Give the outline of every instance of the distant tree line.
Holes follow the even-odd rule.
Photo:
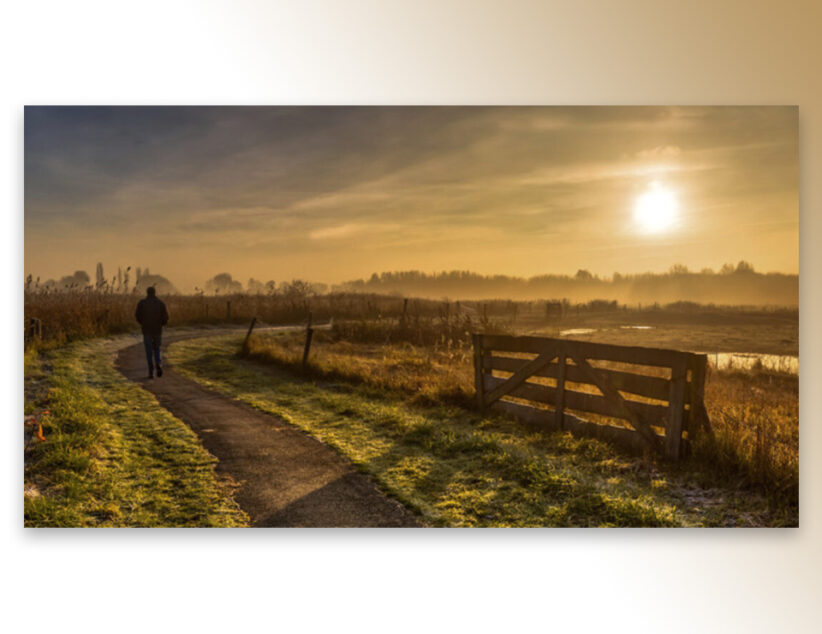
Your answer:
[[[159,294],[166,295],[179,294],[175,286],[164,276],[151,273],[148,267],[129,267],[117,269],[117,273],[110,278],[106,278],[102,262],[96,265],[94,284],[86,271],[80,270],[57,279],[49,279],[44,282],[28,274],[24,287],[27,292],[88,292],[114,294],[144,293],[147,287],[154,286]],[[235,280],[230,273],[224,272],[210,278],[200,287],[195,287],[195,293],[202,295],[227,295],[236,294],[259,295],[278,295],[288,299],[301,298],[328,293],[328,285],[320,283],[312,283],[297,279],[287,282],[276,283],[273,279],[265,282],[250,278],[245,286],[239,280]]]
[[[581,268],[574,276],[545,274],[528,278],[499,275],[483,275],[468,271],[447,271],[436,273],[405,271],[374,273],[370,278],[350,281],[331,287],[298,279],[288,282],[262,281],[251,277],[245,285],[227,272],[216,274],[195,290],[197,294],[218,295],[236,294],[263,295],[281,295],[294,298],[334,292],[353,292],[436,299],[471,300],[505,299],[516,300],[560,300],[582,303],[598,300],[628,304],[641,304],[687,302],[726,304],[798,306],[798,275],[757,272],[749,262],[741,261],[736,264],[724,264],[718,272],[706,268],[694,273],[682,264],[673,265],[666,273],[614,274],[610,277],[601,277]],[[150,273],[148,267],[120,267],[114,276],[106,277],[102,263],[97,264],[94,284],[86,272],[80,270],[56,280],[50,279],[43,283],[28,276],[25,290],[55,291],[89,291],[105,293],[143,293],[148,286],[153,286],[163,295],[178,294],[177,289],[165,276]]]
[[[467,271],[447,271],[436,273],[405,271],[374,273],[370,278],[346,282],[333,288],[338,291],[378,293],[430,298],[471,299],[489,299],[502,298],[520,300],[564,298],[573,302],[589,302],[596,299],[626,303],[668,303],[686,301],[703,303],[798,306],[798,275],[775,273],[758,273],[748,261],[741,261],[736,264],[726,264],[717,272],[707,268],[694,273],[682,264],[673,265],[667,273],[615,274],[609,278],[601,277],[581,268],[575,275],[542,275],[526,278],[501,275],[483,275]]]
[[[328,285],[320,283],[312,283],[302,280],[296,279],[289,282],[282,282],[278,283],[273,280],[263,282],[252,277],[248,281],[245,287],[239,280],[235,280],[231,274],[226,272],[218,274],[206,281],[203,288],[195,287],[196,292],[204,294],[234,294],[243,293],[251,295],[272,295],[277,294],[289,297],[299,296],[304,297],[326,293],[329,289]]]

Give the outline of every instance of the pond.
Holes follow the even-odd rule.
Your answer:
[[[798,374],[799,360],[797,355],[782,355],[755,353],[731,352],[706,353],[704,352],[700,354],[707,354],[709,362],[712,366],[721,369],[764,369],[793,374]]]

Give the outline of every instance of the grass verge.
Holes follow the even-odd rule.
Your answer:
[[[112,367],[115,353],[122,344],[122,339],[94,339],[39,353],[30,349],[25,356],[25,411],[42,425],[45,442],[28,433],[25,451],[25,489],[24,518],[26,527],[126,527],[243,526],[249,521],[231,497],[231,485],[215,476],[216,459],[204,449],[193,431],[159,405],[153,396],[125,378]]]
[[[703,487],[711,487],[716,483],[757,492],[767,497],[774,517],[781,516],[786,524],[798,522],[799,440],[798,376],[761,369],[710,371],[706,383],[706,404],[712,424],[713,435],[701,435],[693,445],[690,458],[679,465]],[[406,396],[406,400],[414,404],[451,404],[472,408],[474,401],[472,348],[468,344],[445,341],[439,345],[415,346],[405,343],[380,343],[340,339],[337,333],[319,332],[315,333],[308,372],[311,376],[365,384]],[[258,361],[300,371],[303,333],[258,334],[251,338],[248,357]],[[589,420],[617,425],[620,421],[585,413]],[[575,384],[573,389],[598,393],[591,385]]]
[[[167,355],[178,371],[217,391],[235,397],[298,426],[347,456],[357,467],[373,476],[383,489],[417,511],[432,526],[669,526],[756,525],[792,523],[774,514],[764,498],[754,493],[697,486],[677,468],[664,468],[621,453],[604,443],[561,433],[532,433],[515,421],[495,416],[483,417],[464,408],[366,380],[349,365],[348,370],[327,368],[308,378],[296,371],[291,361],[265,363],[237,357],[241,337],[231,336],[176,342]]]

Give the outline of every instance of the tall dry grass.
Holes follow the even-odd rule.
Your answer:
[[[470,407],[472,402],[473,372],[470,360],[472,353],[469,347],[461,343],[422,347],[403,342],[387,343],[354,343],[336,338],[334,332],[316,331],[312,343],[309,366],[303,369],[302,360],[304,336],[300,333],[287,333],[282,335],[260,334],[251,337],[246,357],[259,362],[278,365],[299,373],[305,372],[310,376],[359,384],[405,396],[410,403],[431,404],[446,404]]]
[[[469,407],[473,400],[473,352],[471,338],[472,332],[509,333],[507,322],[489,319],[484,313],[478,319],[445,302],[440,305],[436,316],[427,316],[404,310],[398,318],[362,319],[335,322],[329,331],[315,331],[312,345],[311,362],[306,369],[302,365],[304,335],[300,333],[264,334],[251,337],[246,356],[264,362],[273,362],[297,371],[308,370],[312,375],[367,384],[376,388],[410,395],[413,402],[456,404]]]
[[[426,320],[437,317],[450,303],[427,300],[412,300],[407,302],[399,297],[346,293],[315,295],[287,293],[266,294],[238,294],[218,296],[200,294],[162,296],[170,315],[169,326],[233,324],[247,324],[255,316],[260,322],[274,325],[304,322],[311,315],[315,323],[332,320],[384,323],[391,319]],[[24,317],[27,324],[32,317],[40,320],[42,327],[41,342],[48,344],[60,344],[77,339],[114,334],[136,330],[138,326],[134,316],[136,305],[142,294],[118,294],[84,289],[67,291],[27,290],[24,294]]]
[[[711,472],[764,490],[773,497],[798,508],[799,460],[799,414],[798,379],[796,375],[754,369],[750,370],[711,371],[706,383],[705,400],[714,435],[698,437],[693,449],[693,458]]]

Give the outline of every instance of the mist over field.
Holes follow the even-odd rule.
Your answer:
[[[414,271],[376,274],[367,280],[358,280],[340,285],[342,290],[398,294],[435,299],[445,297],[452,299],[510,299],[514,300],[565,299],[571,302],[589,302],[593,300],[616,301],[623,304],[689,302],[708,304],[798,306],[798,276],[778,273],[759,274],[744,262],[735,267],[729,266],[720,273],[707,272],[691,273],[681,267],[664,274],[614,275],[610,278],[599,278],[582,269],[574,276],[544,275],[527,278],[503,276],[483,276],[468,272],[456,271],[437,274],[427,274]]]
[[[581,269],[574,276],[545,274],[528,278],[500,275],[482,275],[468,271],[449,271],[437,273],[402,271],[375,273],[369,277],[331,285],[321,282],[249,278],[245,283],[226,272],[214,275],[192,289],[182,289],[167,277],[139,267],[132,273],[130,267],[119,267],[113,276],[107,277],[102,263],[98,263],[95,280],[82,270],[55,280],[29,280],[27,290],[57,291],[90,289],[114,293],[142,293],[149,286],[155,286],[159,294],[292,294],[296,291],[301,295],[335,292],[383,294],[432,299],[470,300],[503,299],[522,301],[545,300],[563,300],[574,303],[598,300],[615,301],[621,304],[643,304],[685,302],[705,304],[798,307],[798,275],[779,273],[758,273],[749,262],[742,261],[735,265],[727,264],[717,273],[709,269],[696,273],[676,264],[666,273],[651,273],[628,275],[616,273],[606,279]]]

